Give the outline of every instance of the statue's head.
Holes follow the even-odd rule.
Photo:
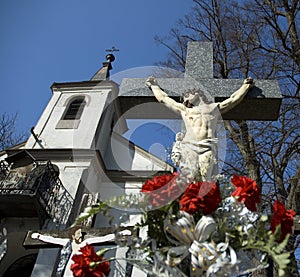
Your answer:
[[[185,106],[190,108],[191,107],[199,105],[202,102],[206,104],[212,103],[211,102],[207,97],[204,92],[198,89],[190,89],[188,90],[182,94],[182,99],[183,103]]]
[[[83,227],[79,226],[76,225],[76,226],[71,227],[69,230],[69,235],[70,239],[76,243],[78,243],[78,244],[82,242],[84,237],[84,233],[83,233],[81,228]]]

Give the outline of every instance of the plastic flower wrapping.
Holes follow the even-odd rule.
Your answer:
[[[117,247],[128,247],[126,261],[138,267],[150,276],[229,276],[245,274],[260,269],[268,267],[270,258],[278,271],[279,276],[284,276],[289,264],[289,253],[285,250],[289,237],[292,232],[294,211],[286,209],[284,204],[277,200],[273,204],[270,217],[259,211],[261,192],[255,181],[247,177],[234,175],[228,183],[221,175],[214,181],[203,181],[195,180],[183,172],[152,177],[143,184],[140,194],[115,197],[92,207],[88,207],[77,219],[77,223],[92,215],[101,212],[107,215],[110,207],[132,208],[142,214],[142,221],[135,226],[136,231],[130,236],[122,236],[118,231],[120,226],[116,226],[115,230]],[[143,237],[138,235],[142,229],[147,231],[147,236]]]

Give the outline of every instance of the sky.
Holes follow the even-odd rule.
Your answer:
[[[193,5],[192,0],[154,0],[150,1],[140,0],[112,0],[108,1],[96,0],[1,0],[0,5],[0,33],[1,37],[0,50],[0,76],[2,100],[0,104],[0,113],[18,114],[17,125],[17,132],[29,132],[30,128],[35,126],[51,96],[50,86],[55,82],[88,81],[100,67],[105,60],[106,50],[115,47],[121,51],[114,52],[116,59],[113,64],[112,75],[133,68],[153,65],[157,62],[166,60],[168,50],[154,41],[154,35],[167,36],[171,28],[176,26],[177,21],[189,12]]]

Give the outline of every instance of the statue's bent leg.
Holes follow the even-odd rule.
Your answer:
[[[198,153],[188,147],[187,145],[183,144],[182,145],[181,156],[180,167],[185,169],[186,170],[190,170],[193,174],[198,172],[199,170],[198,157]]]
[[[213,151],[209,150],[211,151],[207,151],[204,153],[199,155],[198,157],[200,172],[201,176],[203,181],[211,181],[217,173],[217,161]]]

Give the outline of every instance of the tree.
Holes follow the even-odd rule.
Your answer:
[[[9,115],[8,113],[4,113],[0,115],[0,150],[3,150],[7,148],[23,141],[26,139],[26,134],[18,133],[16,131],[16,126],[17,114]]]
[[[214,72],[215,78],[243,78],[250,76],[256,79],[275,79],[279,81],[283,97],[279,120],[275,122],[226,121],[225,123],[230,141],[224,171],[229,174],[233,173],[246,174],[260,185],[264,193],[263,206],[269,208],[272,200],[278,198],[285,202],[288,208],[293,208],[300,214],[299,206],[300,190],[299,176],[300,122],[299,118],[300,60],[299,22],[300,0],[260,0],[238,1],[210,0],[193,0],[194,7],[189,14],[179,21],[177,27],[173,28],[167,37],[155,37],[156,41],[171,50],[167,61],[159,64],[177,69],[183,69],[186,52],[186,45],[188,40],[213,42],[214,52]],[[291,238],[291,245],[294,245],[295,238]]]

